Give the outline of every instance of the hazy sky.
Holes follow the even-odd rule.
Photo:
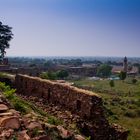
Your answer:
[[[0,0],[0,19],[3,23],[13,27],[13,31],[14,37],[10,44],[11,46],[7,53],[8,56],[74,56],[140,56],[140,0]]]

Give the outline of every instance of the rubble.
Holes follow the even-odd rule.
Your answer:
[[[21,113],[15,110],[11,105],[11,108],[9,102],[6,102],[7,101],[5,97],[1,95],[3,94],[0,91],[0,95],[1,107],[2,112],[0,112],[0,140],[10,140],[14,139],[21,140],[53,140],[54,134],[56,133],[58,138],[62,139],[60,140],[67,139],[74,139],[75,135],[71,132],[59,125],[59,126],[49,124],[42,121],[39,121],[38,116],[34,113],[32,112],[28,114],[22,115],[21,114]],[[9,105],[10,106],[5,105],[8,103]],[[48,133],[51,132],[50,134]]]

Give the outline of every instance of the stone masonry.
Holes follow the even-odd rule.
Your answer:
[[[35,77],[31,77],[26,75],[22,75],[18,74],[20,75],[16,75],[15,81],[15,85],[17,89],[17,93],[28,96],[36,96],[36,97],[44,99],[48,103],[52,103],[56,105],[58,105],[78,115],[79,115],[82,120],[79,124],[80,128],[84,131],[84,133],[91,136],[91,139],[96,140],[126,140],[127,138],[127,132],[121,129],[115,125],[116,126],[110,126],[104,115],[104,111],[102,103],[102,100],[100,96],[92,92],[80,89],[74,87],[59,83],[50,81],[51,80],[45,80]]]

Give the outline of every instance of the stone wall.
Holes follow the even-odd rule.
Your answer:
[[[83,133],[91,136],[91,139],[96,140],[126,140],[127,138],[127,132],[125,131],[119,130],[118,131],[116,127],[110,126],[104,115],[102,101],[101,97],[96,94],[92,92],[80,89],[74,87],[59,83],[41,79],[36,77],[32,77],[25,75],[17,75],[15,78],[15,84],[17,89],[17,93],[29,96],[35,96],[39,98],[43,98],[48,103],[52,103],[56,105],[58,105],[67,110],[69,110],[73,113],[79,115],[82,120],[79,123],[80,128],[82,128]]]
[[[58,105],[60,105],[68,109],[77,114],[83,118],[90,119],[96,116],[100,116],[103,112],[102,107],[102,101],[100,97],[96,94],[89,91],[84,90],[74,87],[59,83],[41,79],[36,77],[31,77],[23,75],[17,75],[15,79],[16,87],[18,92],[26,95],[37,96],[37,97],[46,99],[46,102],[49,102]],[[98,109],[98,113],[97,111]]]

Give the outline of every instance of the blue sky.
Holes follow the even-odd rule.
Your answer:
[[[140,48],[140,0],[0,0],[0,19],[3,23],[13,27],[13,31],[14,37],[10,44],[11,46],[7,53],[8,56],[139,56]]]

